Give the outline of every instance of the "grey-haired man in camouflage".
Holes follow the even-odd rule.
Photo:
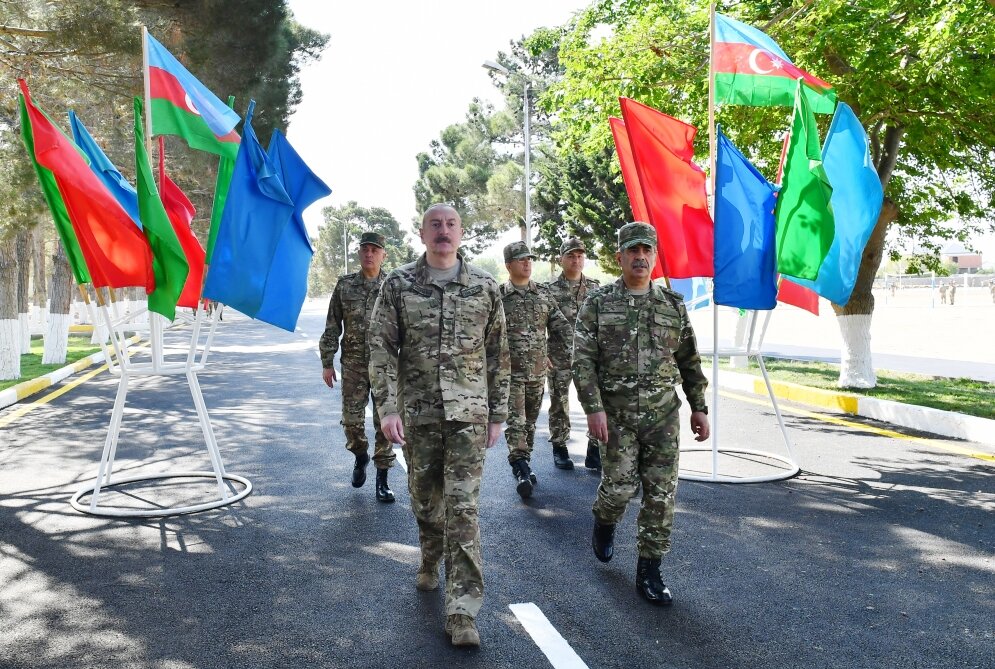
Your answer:
[[[548,381],[550,396],[549,421],[550,440],[553,448],[554,464],[558,469],[572,470],[574,466],[566,445],[570,437],[571,427],[569,415],[569,387],[572,377],[572,365],[573,337],[564,342],[552,338],[549,343],[549,362]],[[600,285],[598,281],[583,275],[583,268],[586,257],[586,248],[582,240],[576,237],[569,237],[560,245],[560,264],[563,270],[556,279],[545,284],[559,308],[574,329],[577,314],[588,293]],[[601,460],[598,442],[589,437],[584,467],[594,471],[601,469]]]
[[[542,401],[548,360],[547,347],[547,330],[553,335],[551,339],[562,345],[570,345],[573,335],[573,328],[557,307],[545,288],[531,280],[532,261],[535,257],[524,241],[517,241],[504,247],[505,264],[509,272],[509,280],[500,287],[507,324],[507,333],[511,364],[511,377],[508,424],[505,434],[509,450],[509,462],[516,480],[517,491],[522,498],[529,498],[537,481],[529,466],[534,445],[535,428]]]
[[[615,527],[641,483],[643,495],[637,523],[638,558],[636,584],[639,595],[656,605],[670,605],[674,598],[660,576],[661,558],[670,548],[678,470],[680,402],[673,387],[680,381],[692,409],[690,424],[697,441],[707,440],[710,431],[705,396],[707,381],[702,372],[694,334],[680,295],[650,281],[657,245],[655,229],[639,222],[624,225],[618,232],[618,259],[623,275],[617,282],[591,292],[579,312],[575,338],[573,371],[579,399],[587,415],[589,434],[605,443],[602,477],[593,510],[595,520],[592,541],[595,556],[604,563],[612,559]]]
[[[393,443],[400,443],[409,468],[408,482],[412,508],[418,523],[421,559],[415,587],[426,592],[438,588],[439,563],[445,557],[447,631],[454,646],[478,646],[480,641],[475,622],[483,597],[483,569],[478,518],[479,495],[485,451],[497,441],[507,414],[510,363],[505,332],[505,316],[497,283],[490,275],[466,262],[457,253],[463,232],[459,215],[450,205],[434,205],[424,213],[420,234],[427,250],[417,262],[402,266],[387,276],[376,304],[370,326],[370,372],[384,435]]]
[[[329,305],[324,332],[319,340],[319,350],[323,368],[323,379],[330,388],[338,381],[333,362],[342,336],[341,366],[342,370],[342,423],[346,437],[346,447],[355,457],[352,479],[352,486],[359,488],[366,482],[366,468],[370,460],[368,439],[365,432],[366,409],[371,393],[368,364],[367,325],[378,293],[385,276],[381,269],[385,256],[385,236],[374,231],[361,234],[359,251],[360,271],[340,277],[334,289]],[[376,430],[373,460],[377,470],[376,497],[380,502],[391,503],[396,500],[387,482],[387,474],[395,459],[393,449],[381,431],[378,420],[374,420]]]

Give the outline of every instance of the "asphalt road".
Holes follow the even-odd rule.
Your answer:
[[[635,594],[635,504],[618,529],[615,560],[603,566],[588,547],[597,479],[581,467],[571,473],[554,470],[542,414],[534,466],[541,482],[532,500],[524,504],[515,493],[503,439],[487,457],[481,507],[486,583],[485,604],[478,621],[483,643],[478,651],[452,649],[445,635],[442,594],[414,590],[418,537],[401,468],[390,472],[397,504],[377,504],[371,478],[360,491],[349,486],[352,458],[346,451],[339,422],[340,394],[322,385],[315,343],[323,325],[323,305],[309,305],[295,334],[227,315],[202,384],[227,469],[252,479],[254,493],[233,507],[167,519],[121,521],[77,514],[67,503],[73,491],[94,478],[117,383],[104,372],[0,427],[0,668],[59,667],[529,667],[927,667],[991,667],[995,661],[995,492],[991,446],[892,434],[889,426],[786,407],[786,420],[802,473],[789,481],[749,485],[680,483],[673,552],[664,560],[664,578],[678,598],[672,609],[651,608]],[[129,397],[118,457],[121,472],[210,467],[183,377],[141,380]],[[754,399],[723,394],[718,409],[722,447],[784,451],[771,410]],[[584,664],[565,664],[562,654],[549,660],[508,605],[533,602]],[[214,492],[210,484],[127,486],[113,498],[120,504],[160,503]],[[753,473],[765,467],[762,457],[723,455],[720,464],[729,473]],[[581,414],[577,413],[571,453],[581,463],[584,450]],[[682,459],[685,470],[707,470],[710,458],[695,454]],[[24,404],[0,412],[1,424]]]

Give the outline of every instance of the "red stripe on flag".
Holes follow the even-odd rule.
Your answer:
[[[816,77],[787,61],[765,50],[750,44],[718,42],[714,46],[714,69],[717,74],[724,73],[759,75],[788,78],[794,80],[801,78],[819,90],[833,88],[830,84]]]
[[[166,100],[186,112],[201,117],[200,113],[193,108],[192,103],[188,103],[188,98],[184,88],[176,77],[167,71],[156,67],[149,67],[150,98]],[[239,143],[241,138],[234,129],[223,136],[217,137],[219,141]]]

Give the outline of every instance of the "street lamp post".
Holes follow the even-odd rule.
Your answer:
[[[524,184],[523,188],[525,200],[524,229],[524,241],[532,248],[531,202],[530,185],[531,180],[530,169],[530,115],[529,92],[529,79],[523,75],[524,91],[523,97],[524,135]],[[493,61],[485,60],[482,66],[486,69],[503,75],[510,80],[512,72],[505,67]]]

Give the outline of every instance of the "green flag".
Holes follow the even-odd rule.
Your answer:
[[[777,269],[781,274],[805,279],[814,280],[832,244],[835,233],[834,217],[830,203],[832,187],[823,167],[817,124],[806,95],[802,90],[804,84],[799,80],[796,94],[791,133],[786,154],[781,188],[778,195],[775,210]]]
[[[38,163],[35,157],[33,132],[23,95],[18,95],[22,140],[39,180],[44,198],[51,211],[56,229],[65,248],[68,261],[75,280],[80,285],[90,283],[91,279],[78,241],[70,220],[67,209],[52,172]]]
[[[134,101],[135,123],[136,184],[140,220],[152,251],[155,282],[155,290],[148,295],[148,309],[172,320],[189,271],[189,266],[182,248],[162,203],[155,184],[145,144],[141,100],[136,97]]]
[[[219,160],[215,191],[214,195],[205,264],[210,265],[221,217],[224,209],[235,163],[234,157],[222,155]],[[228,108],[234,108],[235,96],[228,96]]]

